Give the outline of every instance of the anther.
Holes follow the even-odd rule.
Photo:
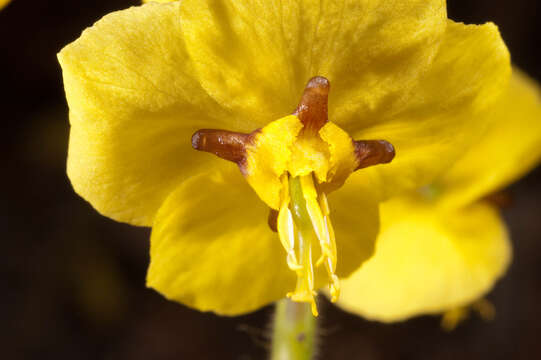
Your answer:
[[[309,80],[304,90],[304,92],[298,106],[294,114],[300,119],[304,126],[304,131],[318,132],[328,120],[328,96],[330,88],[330,82],[325,77],[319,76],[315,76]]]
[[[391,162],[395,155],[395,150],[392,144],[384,140],[360,140],[354,142],[355,153],[358,161],[358,165],[355,170],[361,169],[370,166],[387,163]]]
[[[251,140],[253,136],[253,133],[247,134],[224,130],[202,129],[194,133],[192,137],[192,147],[197,150],[212,153],[219,157],[236,163],[240,165],[245,160],[246,146]]]

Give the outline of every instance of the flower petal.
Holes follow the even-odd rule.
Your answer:
[[[232,110],[242,118],[253,120],[262,126],[269,122],[292,112],[307,80],[316,75],[327,76],[333,87],[330,100],[331,120],[342,126],[359,121],[359,116],[374,108],[388,108],[390,102],[400,98],[416,84],[416,80],[428,67],[438,48],[440,36],[445,30],[446,9],[444,0],[367,0],[349,1],[343,0],[322,2],[317,0],[248,1],[184,0],[181,7],[181,16],[187,48],[196,65],[196,70],[203,86],[217,102]]]
[[[207,127],[225,127],[231,130],[253,130],[253,125],[234,118],[232,114],[224,110],[209,97],[193,76],[193,65],[185,49],[179,18],[179,2],[167,4],[148,4],[109,14],[85,31],[79,39],[64,48],[58,56],[63,72],[66,95],[70,109],[71,131],[67,170],[75,190],[103,214],[117,220],[139,225],[151,225],[154,215],[166,196],[188,176],[210,167],[221,166],[219,160],[208,154],[192,151],[190,140],[194,130]]]
[[[384,203],[381,208],[382,224],[383,229],[377,241],[375,254],[356,272],[342,283],[342,293],[340,305],[345,309],[371,319],[387,322],[402,320],[415,315],[437,313],[468,304],[482,296],[491,289],[495,282],[506,270],[510,261],[511,249],[505,226],[495,208],[483,203],[478,203],[454,212],[445,212],[442,208],[423,203],[418,199],[401,198]]]
[[[520,177],[541,161],[541,91],[537,83],[519,70],[515,68],[509,87],[495,105],[493,111],[486,115],[494,118],[494,123],[479,141],[473,146],[469,152],[458,161],[444,177],[434,185],[443,191],[441,201],[445,201],[448,206],[460,206],[472,202],[506,186]]]
[[[361,187],[346,181],[343,187],[329,194],[328,197],[330,213],[330,218],[332,222],[336,239],[338,259],[336,272],[339,277],[346,277],[359,268],[359,266],[373,256],[375,243],[379,230],[379,207],[375,197],[370,189]]]
[[[403,191],[429,183],[450,167],[469,147],[476,143],[493,119],[483,115],[505,88],[510,73],[509,54],[494,24],[476,25],[466,25],[449,21],[443,41],[429,71],[420,78],[418,84],[409,95],[402,98],[403,108],[393,113],[375,114],[359,121],[357,131],[350,132],[357,139],[384,139],[393,144],[396,150],[396,156],[390,164],[363,169],[352,176],[352,181],[359,183],[371,183],[374,191],[381,190],[380,198],[387,198]],[[370,121],[367,127],[366,121]]]
[[[251,311],[281,298],[295,286],[295,273],[289,270],[286,263],[286,255],[276,233],[272,232],[267,224],[268,208],[253,192],[238,171],[234,170],[226,174],[218,172],[194,177],[184,182],[165,202],[158,213],[151,235],[151,260],[146,283],[168,298],[203,311],[211,310],[224,315],[235,315]]]
[[[271,231],[266,221],[269,209],[250,188],[238,171],[231,165],[231,171],[196,176],[186,181],[167,199],[157,215],[151,238],[151,260],[147,280],[148,285],[171,299],[203,311],[212,311],[225,315],[236,315],[249,312],[283,297],[295,287],[295,273],[288,268],[286,262],[287,254],[281,244],[277,234]],[[360,221],[344,208],[337,209],[331,216],[335,224],[338,252],[338,273],[343,276],[348,275],[359,266],[361,261],[369,257],[377,231],[377,210],[375,203],[369,204],[360,200],[354,210],[364,215]],[[316,274],[317,286],[322,287],[328,278],[322,266]],[[342,199],[330,198],[331,206],[335,203]]]

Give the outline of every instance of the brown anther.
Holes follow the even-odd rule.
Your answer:
[[[212,153],[219,157],[236,163],[240,165],[245,160],[246,144],[250,142],[253,134],[247,134],[223,130],[205,129],[201,129],[194,133],[192,137],[192,147],[197,150]]]
[[[357,141],[354,141],[355,153],[357,157],[358,163],[356,170],[375,165],[391,162],[395,155],[395,150],[392,144],[384,140],[361,140]]]
[[[273,209],[270,209],[268,217],[268,224],[270,228],[273,232],[277,232],[277,223],[279,212]]]
[[[328,120],[328,96],[330,88],[330,82],[325,77],[319,76],[315,76],[308,81],[301,99],[297,108],[293,114],[299,117],[299,118],[304,125],[304,131],[318,132]]]

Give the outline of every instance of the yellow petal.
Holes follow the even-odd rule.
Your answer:
[[[272,232],[267,224],[268,208],[252,191],[237,170],[226,174],[220,173],[196,176],[184,182],[165,202],[158,213],[151,235],[151,260],[147,278],[148,286],[153,287],[168,298],[203,311],[211,311],[226,315],[235,315],[248,312],[284,297],[295,286],[295,274],[286,265],[286,255],[276,233]]]
[[[344,186],[338,190],[328,195],[328,205],[327,210],[330,209],[329,215],[334,231],[334,237],[336,240],[336,253],[338,257],[336,269],[336,274],[341,278],[348,276],[373,255],[374,251],[375,240],[379,231],[379,218],[380,214],[376,199],[371,190],[371,189],[360,187],[347,181]]]
[[[511,81],[506,91],[498,101],[488,116],[493,118],[494,123],[465,156],[460,159],[442,179],[434,185],[443,192],[441,200],[449,206],[460,206],[471,202],[506,186],[523,175],[541,161],[541,93],[539,85],[515,67]]]
[[[168,4],[148,4],[109,14],[85,31],[78,40],[64,48],[58,56],[63,72],[64,82],[70,113],[71,132],[68,159],[68,174],[75,190],[103,214],[117,220],[139,225],[151,225],[155,214],[165,197],[187,177],[211,167],[220,166],[223,162],[208,155],[193,151],[190,141],[192,133],[200,128],[221,126],[230,130],[249,131],[254,130],[254,124],[240,120],[216,104],[205,92],[193,76],[193,66],[183,44],[183,34],[179,19],[179,1]]]
[[[361,181],[369,181],[376,192],[384,195],[393,192],[379,187],[398,189],[417,186],[438,170],[433,160],[443,165],[443,153],[452,153],[449,138],[442,134],[462,129],[458,126],[448,126],[437,111],[421,122],[418,115],[434,108],[469,108],[459,101],[451,102],[437,98],[425,103],[447,69],[480,68],[479,73],[454,100],[473,97],[488,98],[485,84],[502,74],[498,66],[507,54],[494,28],[471,32],[492,35],[493,45],[481,43],[477,52],[461,45],[474,38],[455,31],[451,55],[474,54],[456,59],[439,51],[446,25],[444,1],[438,0],[331,2],[324,5],[312,0],[255,2],[231,1],[218,2],[186,0],[167,4],[149,4],[109,15],[85,32],[79,40],[65,48],[59,56],[62,67],[72,126],[68,163],[68,173],[76,191],[104,214],[118,220],[140,225],[149,225],[162,201],[170,191],[187,177],[221,162],[203,154],[195,154],[189,147],[189,135],[198,128],[209,127],[248,132],[292,111],[307,79],[316,74],[328,76],[333,84],[330,102],[331,118],[348,131],[367,128],[361,135],[383,138],[399,144],[398,154],[404,157],[389,171],[369,170]],[[464,76],[447,82],[453,84],[472,78]],[[440,65],[430,65],[436,54]],[[416,145],[433,144],[436,139],[440,144],[429,147]],[[487,72],[496,74],[490,79],[484,76]],[[458,92],[457,88],[450,85],[447,90]],[[468,143],[468,136],[456,137]]]
[[[470,147],[475,144],[493,119],[481,116],[498,97],[505,88],[510,73],[509,54],[494,24],[476,25],[466,25],[449,21],[446,32],[438,52],[428,71],[419,80],[418,84],[411,93],[401,99],[403,107],[392,113],[374,113],[372,117],[359,119],[356,132],[349,132],[357,139],[384,139],[393,144],[396,150],[396,156],[390,164],[372,167],[359,171],[352,176],[350,181],[364,184],[369,182],[375,191],[382,190],[380,197],[387,198],[406,189],[429,183],[450,167],[452,163]]]
[[[295,273],[289,269],[286,262],[287,256],[277,234],[271,231],[266,222],[269,209],[252,191],[238,171],[195,176],[186,181],[167,199],[157,215],[151,238],[151,261],[147,279],[148,284],[168,298],[203,311],[212,311],[225,315],[236,315],[252,311],[283,297],[295,288]],[[336,192],[338,197],[330,197],[331,206],[341,207],[331,214],[336,224],[338,263],[337,273],[342,276],[348,275],[370,256],[377,231],[378,213],[375,203],[367,203],[364,196],[345,199]],[[326,285],[327,278],[324,267],[319,267],[316,276],[316,288]],[[354,201],[353,207],[346,207],[341,204],[350,200]],[[351,215],[350,211],[363,214],[362,219]]]
[[[505,271],[510,261],[511,249],[505,225],[496,210],[489,205],[478,203],[454,212],[447,212],[442,208],[413,199],[400,198],[384,203],[381,208],[382,230],[377,241],[375,254],[356,272],[349,278],[343,281],[340,305],[347,310],[368,318],[387,322],[402,320],[415,315],[437,313],[468,304],[485,294]]]
[[[196,65],[196,70],[203,86],[217,102],[232,110],[241,117],[256,121],[261,125],[292,112],[307,80],[316,75],[327,76],[333,87],[330,100],[331,119],[341,126],[364,119],[376,108],[388,108],[389,103],[401,98],[414,86],[419,75],[427,69],[439,45],[439,39],[445,28],[446,9],[444,0],[377,0],[339,1],[297,0],[241,1],[183,0],[181,8],[181,16],[187,48]]]

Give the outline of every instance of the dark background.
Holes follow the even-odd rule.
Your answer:
[[[233,359],[244,360],[265,358],[271,307],[246,316],[227,318],[198,312],[168,301],[145,287],[149,231],[118,223],[101,216],[73,192],[64,171],[69,129],[60,71],[55,57],[61,47],[77,38],[82,30],[109,12],[135,5],[137,1],[109,0],[92,1],[56,0],[43,1],[15,0],[0,15],[0,115],[2,119],[0,228],[3,236],[0,251],[0,359]],[[496,320],[487,323],[475,315],[451,333],[441,331],[438,318],[428,316],[393,325],[369,322],[345,313],[322,300],[321,359],[541,359],[541,281],[538,277],[541,269],[541,219],[539,208],[541,189],[541,170],[537,169],[510,189],[515,204],[504,212],[512,232],[515,249],[514,262],[508,274],[488,297],[497,306]],[[451,0],[448,5],[450,18],[468,23],[480,23],[491,20],[498,24],[515,62],[537,80],[541,81],[540,24],[537,16],[541,10],[539,0]]]

